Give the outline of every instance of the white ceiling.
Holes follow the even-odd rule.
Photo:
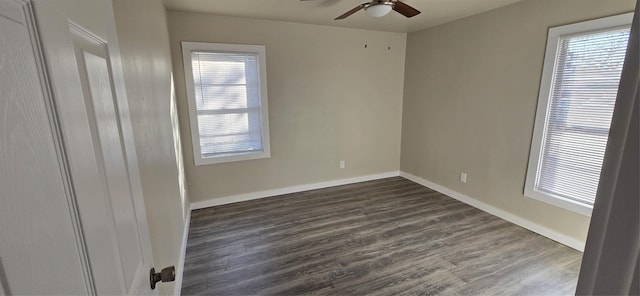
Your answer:
[[[368,0],[311,0],[307,1],[293,0],[164,0],[167,10],[173,10],[208,13],[220,15],[276,20],[313,24],[397,32],[413,32],[506,5],[521,1],[522,0],[404,0],[404,2],[423,12],[412,18],[407,18],[397,13],[393,12],[382,18],[368,17],[364,11],[360,11],[345,19],[337,21],[333,19],[351,9],[367,1]]]

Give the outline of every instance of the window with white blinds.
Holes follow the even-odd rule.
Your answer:
[[[192,141],[194,149],[194,160],[197,165],[263,158],[270,157],[268,131],[266,85],[264,54],[264,46],[206,43],[184,42],[182,43],[192,134]]]
[[[595,199],[602,165],[607,143],[610,124],[615,104],[630,31],[631,15],[621,15],[550,29],[539,99],[526,184],[525,196],[542,200],[589,216]]]

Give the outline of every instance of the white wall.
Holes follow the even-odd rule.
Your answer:
[[[178,265],[181,252],[182,239],[189,203],[184,187],[184,178],[180,148],[180,137],[177,125],[172,84],[172,69],[167,28],[166,12],[162,0],[114,0],[114,8],[124,74],[136,146],[147,215],[156,270],[171,265]],[[158,285],[160,294],[173,294],[174,283],[163,283]]]

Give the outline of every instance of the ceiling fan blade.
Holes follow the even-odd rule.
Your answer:
[[[421,13],[420,11],[400,1],[395,1],[392,9],[408,18],[415,16]]]
[[[337,20],[343,19],[357,12],[365,7],[365,6],[366,5],[362,4],[358,6],[345,13],[341,15],[334,19]]]

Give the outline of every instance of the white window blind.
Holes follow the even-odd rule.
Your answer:
[[[543,155],[537,185],[537,190],[590,204],[594,202],[614,107],[630,29],[625,29],[592,34],[562,37],[560,43],[552,87],[549,112],[543,140]]]
[[[264,48],[259,46],[183,42],[183,48],[189,100],[193,143],[196,164],[206,164],[269,157],[266,97],[265,79],[261,76],[265,75],[263,60]]]
[[[258,79],[257,54],[232,53],[192,52],[192,65],[194,81],[198,125],[200,137],[200,149],[203,157],[212,157],[234,153],[254,152],[263,150],[261,133],[260,102],[260,93]]]
[[[630,31],[630,16],[617,16],[550,29],[538,109],[533,139],[525,195],[547,201],[551,198],[589,209],[576,212],[589,213],[595,199],[608,138],[609,129],[615,104]]]

